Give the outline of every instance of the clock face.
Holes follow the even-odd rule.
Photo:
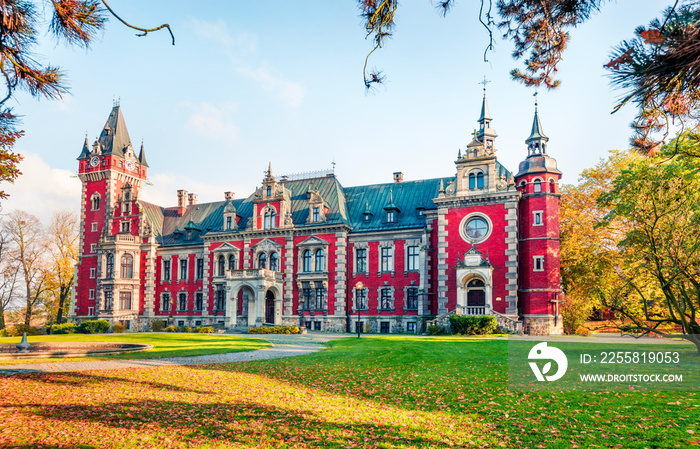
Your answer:
[[[95,156],[91,158],[90,162],[90,166],[93,167],[97,167],[99,164],[99,157]]]
[[[128,160],[125,162],[125,166],[127,170],[133,171],[135,167],[135,165],[133,161]]]

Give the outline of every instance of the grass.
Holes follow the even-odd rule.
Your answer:
[[[0,365],[11,365],[33,363],[63,362],[107,360],[144,359],[206,355],[256,350],[270,347],[269,343],[263,340],[246,338],[229,335],[178,333],[125,333],[121,334],[86,334],[50,335],[32,336],[27,338],[29,342],[114,342],[150,344],[154,346],[152,350],[141,352],[89,357],[16,359],[0,359]],[[0,339],[0,343],[19,343],[22,337],[6,337]]]
[[[91,447],[260,447],[271,448],[304,447],[516,447],[539,448],[612,447],[636,448],[685,447],[700,444],[700,397],[697,392],[514,392],[507,390],[506,340],[365,337],[332,341],[330,349],[302,357],[230,364],[55,374],[31,374],[0,379],[0,446]]]

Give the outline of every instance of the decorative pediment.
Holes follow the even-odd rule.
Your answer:
[[[212,251],[215,253],[236,252],[240,251],[239,250],[239,249],[227,242],[226,242]]]
[[[257,252],[267,252],[277,250],[279,250],[283,245],[273,241],[269,239],[265,239],[252,246],[253,250]]]
[[[298,244],[297,246],[317,246],[321,245],[326,246],[330,243],[326,241],[315,236],[311,236],[306,239]]]

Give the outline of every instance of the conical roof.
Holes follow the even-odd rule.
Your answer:
[[[131,144],[128,132],[121,110],[120,105],[116,104],[113,108],[98,139],[104,154],[115,154],[119,156],[123,156],[123,150]]]
[[[526,142],[527,143],[534,140],[543,140],[547,141],[548,137],[543,133],[542,126],[536,109],[535,111],[531,133]]]
[[[487,102],[486,96],[485,93],[482,102],[481,114],[479,120],[477,121],[481,122],[485,120],[492,120],[492,118],[490,114]]]
[[[84,144],[81,152],[78,158],[76,159],[80,160],[84,159],[88,159],[90,155],[88,140],[87,134],[86,133]]]
[[[144,146],[143,142],[142,142],[138,158],[141,165],[144,166],[148,167],[148,163],[147,163],[145,155]]]

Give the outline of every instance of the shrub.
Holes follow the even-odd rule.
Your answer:
[[[119,322],[118,322],[112,325],[112,332],[115,333],[122,333],[126,330],[125,329],[124,325]]]
[[[299,326],[268,326],[266,327],[254,327],[249,329],[248,333],[253,334],[300,334]]]
[[[199,326],[194,328],[193,327],[193,332],[200,333],[214,333],[214,331],[213,326]]]
[[[2,329],[0,329],[0,337],[7,337],[9,336],[8,331],[4,328]]]
[[[495,317],[488,315],[474,316],[454,315],[450,317],[451,330],[453,334],[466,335],[483,335],[493,333],[497,327],[497,322]]]
[[[187,326],[177,326],[175,332],[182,333],[186,333],[190,332],[191,328]]]
[[[150,327],[153,332],[162,332],[165,328],[167,323],[163,320],[155,320],[150,323]]]
[[[177,328],[174,326],[173,325],[165,327],[165,332],[177,332]]]
[[[65,323],[61,324],[55,324],[50,327],[52,334],[72,334],[77,331],[78,325],[74,323]],[[48,334],[48,329],[47,332]]]
[[[8,336],[12,337],[17,336],[22,336],[25,331],[28,336],[38,335],[42,334],[40,330],[24,324],[19,324],[8,329],[7,332]]]
[[[563,322],[563,329],[564,333],[570,335],[575,333],[586,321],[592,314],[594,308],[594,304],[586,295],[575,292],[564,295],[561,309],[561,313]]]
[[[430,335],[444,335],[446,331],[446,330],[444,326],[436,325],[429,325],[427,328],[427,334]]]
[[[591,334],[591,332],[588,328],[581,326],[579,326],[576,330],[575,334],[578,335],[587,336]]]
[[[88,320],[80,323],[77,329],[79,333],[90,334],[106,333],[110,327],[110,323],[105,320]]]

